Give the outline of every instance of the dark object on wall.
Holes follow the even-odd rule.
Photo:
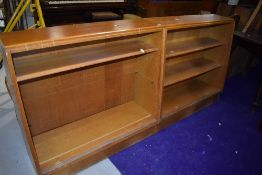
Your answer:
[[[13,9],[12,4],[13,0],[9,1],[10,0],[3,0],[3,4],[5,11],[6,15],[5,13],[7,19],[10,19],[12,15],[12,7]]]
[[[262,131],[262,121],[261,121],[258,127],[259,130]]]
[[[144,17],[153,17],[170,16],[185,15],[200,14],[202,7],[202,2],[201,0],[189,1],[158,1],[144,0],[140,0],[142,1],[138,1],[138,15]]]
[[[237,45],[233,44],[234,48],[234,52],[232,52],[232,56],[230,62],[229,76],[233,76],[238,74],[242,74],[245,75],[247,71],[247,67],[255,66],[257,59],[252,52],[251,52],[247,50],[242,47],[238,47]],[[236,26],[235,30],[238,31],[242,31],[244,27],[249,19],[256,6],[251,4],[253,4],[254,3],[247,4],[245,1],[244,5],[242,1],[241,0],[239,4],[240,5],[233,7],[226,4],[228,3],[219,3],[218,9],[217,10],[217,14],[219,14],[223,16],[239,16],[238,23],[237,21]],[[252,35],[253,32],[257,36],[258,34],[260,29],[261,31],[262,21],[262,11],[260,10],[253,22],[249,28],[248,32],[247,30],[248,35]]]
[[[101,12],[109,14],[109,13],[114,14],[109,17],[110,18],[105,18],[109,16],[107,15],[103,16],[103,21],[114,20],[123,18],[123,14],[128,4],[127,0],[123,0],[123,2],[114,2],[113,0],[106,3],[102,2],[93,2],[91,3],[86,0],[86,3],[82,3],[85,1],[81,1],[81,3],[77,0],[66,1],[64,0],[41,0],[41,4],[45,21],[47,26],[51,26],[67,24],[78,23],[83,23],[88,22],[101,21],[101,18],[98,19],[100,20],[96,20],[96,17],[93,18],[93,13]]]
[[[262,34],[261,27],[262,21],[260,17],[257,17],[259,11],[261,7],[262,0],[260,0],[260,1],[252,14],[248,20],[243,30],[238,29],[234,32],[234,36],[232,50],[233,53],[237,46],[244,48],[249,51],[252,55],[248,60],[245,67],[246,68],[245,72],[247,71],[252,64],[255,55],[258,58],[262,58]],[[258,85],[256,94],[255,98],[253,102],[253,111],[257,111],[256,110],[260,103],[262,95],[262,74],[258,77],[260,78],[260,82]],[[235,14],[233,17],[235,20],[235,24],[239,26],[240,16]],[[254,28],[254,20],[257,19]],[[251,24],[253,24],[253,28],[250,28]]]
[[[234,34],[234,40],[233,45],[235,45],[234,48],[236,48],[236,45],[241,46],[241,47],[246,49],[255,56],[257,56],[257,58],[262,58],[262,37],[261,33],[254,33],[256,32],[248,33],[247,34],[237,31]],[[254,112],[259,105],[260,100],[261,102],[262,92],[262,87],[261,83],[260,83],[257,88],[257,93],[255,99],[253,103],[253,111],[254,109]],[[246,65],[246,69],[248,69],[252,63],[254,57],[250,57]],[[260,77],[260,78],[262,82],[262,77]]]
[[[208,11],[212,13],[216,13],[216,10],[219,4],[219,1],[217,0],[201,0],[203,1],[202,6],[202,10]]]
[[[256,111],[256,110],[260,104],[261,103],[262,93],[262,77],[261,80],[260,80],[256,95],[256,96],[253,103],[253,110]]]

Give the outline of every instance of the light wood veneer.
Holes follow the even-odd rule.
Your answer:
[[[38,174],[73,174],[110,155],[131,145],[169,125],[211,104],[223,89],[227,69],[234,26],[233,19],[212,15],[190,15],[190,16],[151,18],[62,26],[0,34],[2,55],[7,76],[7,83],[16,111],[19,123],[23,132],[29,155]]]

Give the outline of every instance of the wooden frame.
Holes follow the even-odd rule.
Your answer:
[[[184,117],[212,103],[222,90],[226,73],[234,25],[233,20],[215,15],[170,17],[140,19],[54,27],[50,28],[8,33],[1,35],[3,53],[10,93],[15,104],[17,115],[24,133],[29,152],[38,174],[72,174],[103,158],[129,146]]]
[[[153,18],[150,20],[156,22],[159,24],[164,25],[168,25],[167,29],[165,70],[162,109],[161,115],[163,120],[170,116],[174,115],[184,109],[192,107],[190,106],[195,106],[195,110],[198,110],[197,106],[200,101],[214,96],[223,90],[227,67],[228,66],[229,52],[231,45],[234,26],[234,23],[224,24],[219,24],[217,23],[206,26],[197,26],[189,28],[179,28],[170,24],[173,20],[178,21],[184,21],[187,16],[183,17],[166,17],[164,20],[159,18]]]

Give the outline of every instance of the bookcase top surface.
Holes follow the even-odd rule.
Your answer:
[[[26,30],[0,34],[0,38],[5,48],[11,51],[12,53],[38,49],[69,44],[79,43],[82,42],[115,37],[120,36],[125,36],[135,34],[146,33],[159,30],[160,32],[161,28],[152,22],[141,19],[137,19],[135,20],[121,20],[105,22],[88,23],[82,24],[77,24],[61,26],[50,27],[38,29]]]
[[[143,19],[127,20],[121,20],[105,22],[101,22],[80,24],[60,26],[50,27],[45,28],[28,30],[5,33],[0,34],[0,38],[5,49],[9,50],[13,53],[26,51],[57,46],[82,42],[108,38],[120,36],[125,36],[135,34],[139,34],[146,33],[159,30],[165,26],[170,26],[174,28],[184,28],[191,27],[208,24],[232,22],[230,18],[223,17],[216,15],[188,15],[186,16],[178,16],[147,18]]]
[[[204,26],[220,24],[231,23],[235,21],[232,18],[220,16],[215,14],[207,14],[205,15],[195,15],[175,16],[157,17],[145,18],[145,19],[152,22],[157,23],[158,27],[160,25],[168,29],[173,29],[188,28],[193,27]]]

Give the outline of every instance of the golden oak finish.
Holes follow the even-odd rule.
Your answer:
[[[10,50],[13,53],[53,47],[58,46],[78,43],[116,37],[147,33],[159,30],[161,28],[152,22],[139,19],[135,20],[120,20],[116,21],[91,23],[84,24],[70,25],[60,26],[45,28],[30,30],[30,32],[26,31],[19,31],[15,32],[7,33],[0,35],[2,41],[6,49]]]
[[[38,29],[27,31],[21,31],[2,34],[1,33],[0,37],[6,49],[10,50],[12,53],[38,49],[51,47],[68,44],[76,43],[105,38],[111,38],[109,37],[128,35],[128,33],[133,34],[138,34],[143,33],[146,31],[155,30],[158,25],[159,29],[162,25],[163,26],[168,29],[193,28],[193,27],[214,25],[218,24],[233,23],[233,19],[213,14],[208,15],[198,15],[176,16],[165,17],[145,18],[146,20],[141,19],[131,20],[123,20],[107,22],[102,22],[83,24],[60,26]]]
[[[167,60],[166,64],[165,75],[164,83],[164,86],[168,86],[187,79],[197,76],[217,68],[221,66],[220,64],[214,61],[204,58],[198,58],[188,61],[180,62],[180,63],[170,64]]]
[[[163,121],[178,121],[181,117],[178,112],[182,110],[186,111],[183,116],[189,115],[195,111],[190,109],[197,109],[199,104],[206,99],[217,95],[223,88],[229,57],[229,52],[233,34],[234,23],[232,19],[220,17],[216,15],[190,15],[188,16],[153,18],[148,18],[149,21],[155,22],[162,26],[167,30],[165,59],[166,57],[165,68],[164,85],[161,116]],[[166,119],[170,117],[175,117],[178,119]],[[202,21],[200,23],[197,19]]]
[[[202,100],[214,95],[221,91],[220,90],[212,87],[209,85],[196,79],[192,79],[173,86],[169,87],[164,90],[163,102],[162,113],[162,117],[167,117],[170,115],[175,113],[180,110],[193,105],[196,104]]]
[[[158,49],[141,41],[128,41],[130,42],[105,43],[101,46],[100,45],[90,46],[83,46],[75,48],[64,49],[59,52],[55,51],[50,52],[46,52],[42,54],[36,54],[28,55],[20,57],[15,57],[14,60],[15,70],[16,68],[17,80],[18,82],[40,77],[57,73],[80,68],[89,66],[109,61],[117,60],[123,58],[142,55],[148,53],[156,51]],[[123,47],[119,47],[120,44]],[[55,57],[56,59],[52,59]]]
[[[23,96],[25,110],[27,114],[27,118],[30,125],[30,129],[33,136],[44,132],[53,129],[94,114],[123,103],[126,103],[134,98],[134,91],[136,76],[136,59],[128,59],[128,60],[97,66],[90,69],[85,69],[67,73],[30,82],[22,83],[20,86],[20,90]],[[110,91],[106,91],[106,89],[110,89]],[[93,107],[87,107],[91,105]]]
[[[39,159],[40,164],[43,169],[48,172],[52,169],[59,168],[60,165],[66,164],[65,162],[75,158],[85,154],[90,154],[94,151],[101,146],[104,146],[111,143],[113,140],[115,141],[132,133],[146,126],[156,123],[156,121],[154,118],[150,117],[151,115],[141,107],[134,102],[128,102],[128,103],[115,107],[94,115],[63,126],[36,136],[33,138]],[[61,164],[57,164],[58,161]]]
[[[10,94],[9,94],[14,104],[14,108],[16,112],[16,116],[19,124],[20,125],[24,140],[25,140],[27,151],[31,160],[32,160],[34,169],[38,174],[41,174],[41,170],[38,162],[38,158],[36,154],[36,152],[33,141],[28,124],[23,106],[23,104],[19,90],[18,83],[17,85],[13,62],[10,51],[4,51],[3,45],[1,45],[1,49],[3,58],[3,62],[5,67],[7,84]]]
[[[116,152],[129,146],[188,115],[212,103],[223,89],[227,67],[234,25],[233,20],[215,15],[191,15],[191,16],[151,18],[94,23],[53,27],[49,28],[0,34],[2,42],[2,51],[7,72],[7,83],[16,108],[17,115],[24,133],[29,153],[39,174],[72,174]]]
[[[11,53],[9,59],[4,59],[12,62],[8,66],[14,73],[14,78],[10,81],[17,85],[17,89],[22,98],[19,111],[22,115],[23,127],[27,131],[26,136],[32,141],[29,145],[34,158],[38,173],[51,174],[76,162],[83,157],[91,157],[96,154],[96,150],[103,151],[115,142],[125,141],[131,135],[154,125],[159,121],[161,100],[159,91],[162,87],[162,66],[163,34],[162,29],[156,25],[145,21],[139,20],[135,21],[120,21],[90,25],[90,29],[86,29],[85,25],[69,26],[38,30],[16,32],[1,36],[5,51]],[[60,140],[58,145],[52,145],[52,134],[47,133],[57,131],[61,134],[61,138],[65,137],[67,131],[61,129],[66,126],[75,126],[77,122],[87,120],[87,124],[82,127],[92,137],[86,137],[87,140],[77,141],[63,149],[71,139]],[[60,152],[50,151],[50,156],[43,157],[53,146]],[[116,122],[109,132],[106,127],[112,121]],[[19,40],[27,34],[32,38],[26,41]],[[71,129],[72,133],[79,135],[77,128]],[[23,36],[13,42],[15,35]],[[77,144],[86,145],[78,148]],[[53,31],[55,36],[49,36]],[[50,143],[50,148],[44,145]],[[92,127],[98,130],[91,131]],[[151,67],[155,67],[153,72]],[[94,131],[98,135],[93,135]]]
[[[162,129],[167,127],[170,125],[175,123],[192,114],[199,111],[204,108],[207,107],[217,100],[219,96],[219,94],[215,94],[213,95],[205,97],[207,98],[199,99],[200,100],[195,102],[197,103],[193,103],[189,105],[184,108],[180,108],[180,110],[176,110],[176,112],[172,112],[168,114],[163,116],[159,125],[158,124],[159,129]]]
[[[203,50],[219,46],[220,46],[223,44],[218,41],[214,39],[210,38],[198,38],[196,39],[190,39],[188,40],[171,42],[167,43],[166,58],[168,58],[186,54]]]
[[[120,138],[119,140],[112,142],[102,148],[99,148],[91,154],[83,155],[83,157],[73,162],[72,162],[66,166],[56,169],[57,170],[51,174],[60,175],[72,175],[95,163],[99,160],[102,160],[113,154],[117,151],[120,151],[134,144],[151,135],[156,133],[158,130],[157,124],[153,124],[135,132],[128,135],[124,138]]]
[[[222,24],[233,23],[234,21],[232,18],[224,17],[214,14],[208,14],[206,15],[195,15],[175,16],[157,17],[145,18],[145,19],[152,22],[156,23],[160,26],[164,26],[167,30],[181,29],[186,28],[205,27],[205,26],[209,27],[209,26]]]

